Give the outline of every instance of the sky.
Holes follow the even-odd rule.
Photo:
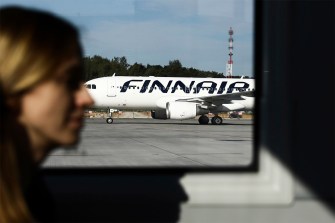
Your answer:
[[[79,28],[85,56],[99,55],[110,59],[125,56],[129,64],[140,63],[144,65],[168,65],[169,61],[178,59],[184,67],[191,67],[205,71],[214,71],[226,74],[226,64],[229,58],[228,53],[228,31],[231,26],[234,30],[233,75],[240,75],[253,76],[253,1],[247,0],[79,0],[0,0],[0,6],[11,5],[21,5],[50,11],[69,20]]]

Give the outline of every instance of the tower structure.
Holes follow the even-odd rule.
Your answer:
[[[229,48],[228,46],[229,52],[229,59],[226,65],[226,75],[229,79],[230,78],[233,76],[233,58],[232,60],[233,52],[233,33],[234,33],[232,28],[231,26],[229,32],[228,30],[229,38]]]

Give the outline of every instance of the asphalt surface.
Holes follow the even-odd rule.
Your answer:
[[[44,167],[115,167],[119,168],[136,167],[191,167],[189,168],[205,167],[246,166],[250,164],[252,158],[253,148],[253,120],[248,120],[228,119],[224,120],[222,125],[199,125],[197,120],[165,120],[143,119],[114,119],[114,124],[107,124],[105,119],[86,119],[84,128],[81,134],[81,141],[76,147],[68,148],[60,148],[51,153],[43,164]]]

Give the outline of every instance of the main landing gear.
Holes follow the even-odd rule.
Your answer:
[[[204,125],[208,124],[209,122],[209,118],[207,116],[203,115],[201,115],[198,120],[199,122],[199,124]]]
[[[220,116],[216,115],[211,119],[211,123],[214,125],[221,125],[223,121],[223,120]],[[205,115],[201,115],[198,120],[199,122],[199,124],[204,125],[208,124],[209,122],[209,118]]]
[[[212,117],[211,122],[213,125],[221,125],[223,121],[221,117],[216,115],[217,116]]]

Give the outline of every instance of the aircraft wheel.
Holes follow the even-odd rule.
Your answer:
[[[108,124],[112,124],[113,123],[113,119],[111,118],[107,118],[106,121]]]
[[[200,116],[198,120],[199,122],[199,124],[205,125],[209,123],[209,118],[207,116],[203,115],[201,116]]]
[[[211,120],[211,123],[214,125],[221,125],[223,120],[222,119],[222,118],[218,116],[214,116]]]

